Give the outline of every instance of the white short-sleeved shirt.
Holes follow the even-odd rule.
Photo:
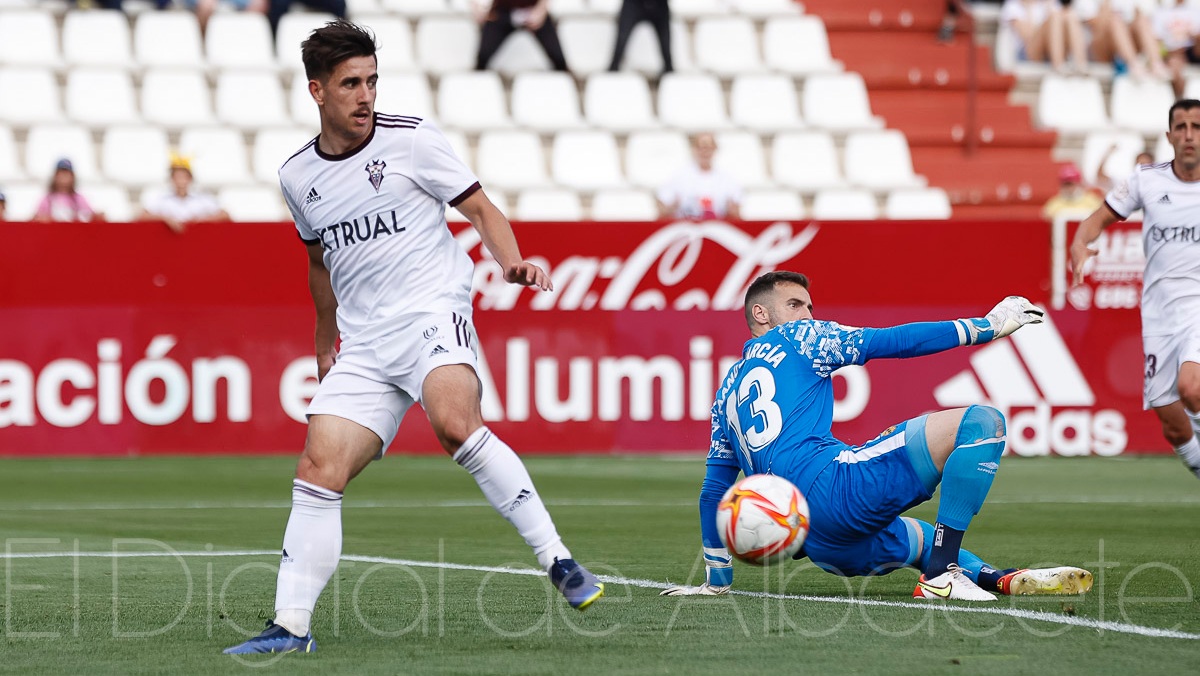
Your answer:
[[[1154,32],[1161,42],[1164,49],[1170,51],[1188,48],[1194,44],[1194,35],[1200,31],[1200,9],[1186,4],[1182,6],[1174,5],[1160,8],[1153,13],[1153,24]]]
[[[694,163],[690,163],[657,190],[657,197],[663,204],[676,204],[676,217],[692,219],[725,218],[731,204],[741,203],[742,195],[741,187],[733,178],[716,169],[703,171]]]
[[[1170,162],[1139,166],[1125,181],[1118,183],[1106,198],[1106,204],[1118,217],[1125,218],[1141,207],[1144,211],[1142,233],[1146,265],[1143,277],[1142,313],[1143,335],[1169,335],[1200,324],[1200,182],[1184,182],[1177,177]]]
[[[279,171],[282,192],[293,215],[300,238],[310,244],[320,243],[338,304],[337,319],[343,343],[366,340],[405,328],[418,313],[454,313],[471,317],[470,289],[474,265],[448,229],[444,214],[446,202],[455,207],[480,188],[478,179],[454,153],[444,134],[431,122],[420,118],[376,113],[372,133],[361,146],[337,156],[321,152],[315,138],[285,162]]]
[[[152,214],[184,222],[202,219],[211,218],[222,210],[215,197],[207,193],[196,191],[190,191],[185,197],[179,197],[173,189],[169,189],[149,194],[143,199],[143,206],[146,211]]]
[[[1008,23],[1018,20],[1026,21],[1035,26],[1040,26],[1046,19],[1051,11],[1061,6],[1058,0],[1005,0],[1001,10],[1001,22]]]

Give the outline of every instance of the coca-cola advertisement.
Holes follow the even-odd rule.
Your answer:
[[[1019,294],[1046,305],[1051,297],[1051,233],[1046,223],[792,222],[735,224],[715,221],[662,223],[515,223],[523,253],[550,272],[556,291],[543,292],[506,284],[470,226],[455,226],[457,240],[477,262],[473,287],[485,420],[521,453],[705,451],[714,388],[749,336],[742,310],[744,290],[757,275],[778,268],[809,274],[816,316],[854,325],[871,326],[982,315],[1006,295]],[[0,455],[298,452],[304,440],[304,407],[316,388],[312,343],[313,311],[307,295],[306,252],[290,224],[198,224],[180,237],[148,224],[64,225],[41,227],[3,225],[10,243],[0,277]],[[851,443],[862,442],[896,422],[939,408],[990,402],[1010,416],[1010,453],[1080,455],[1164,450],[1150,414],[1140,411],[1140,359],[1135,351],[1137,327],[1110,327],[1099,348],[1092,336],[1094,313],[1066,309],[1006,341],[910,360],[884,360],[836,372],[835,433]],[[438,447],[419,408],[411,410],[390,451],[434,452]]]

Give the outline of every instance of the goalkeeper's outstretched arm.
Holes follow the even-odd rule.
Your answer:
[[[862,329],[863,337],[862,361],[878,358],[902,358],[922,356],[947,350],[955,347],[980,344],[1008,336],[1022,326],[1043,322],[1045,312],[1021,296],[1009,296],[994,307],[986,316],[948,321],[910,323],[888,328]]]

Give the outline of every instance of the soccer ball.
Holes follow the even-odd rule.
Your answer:
[[[754,565],[765,565],[789,559],[800,550],[809,530],[809,509],[805,498],[791,482],[774,475],[758,474],[747,477],[736,483],[725,493],[717,508],[717,524],[721,540],[735,558]]]

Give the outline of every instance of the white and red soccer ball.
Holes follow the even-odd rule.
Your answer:
[[[718,505],[717,524],[721,540],[732,555],[742,561],[756,565],[765,565],[789,559],[800,550],[809,531],[809,509],[804,496],[790,481],[774,475],[758,474],[742,479],[729,488]]]

